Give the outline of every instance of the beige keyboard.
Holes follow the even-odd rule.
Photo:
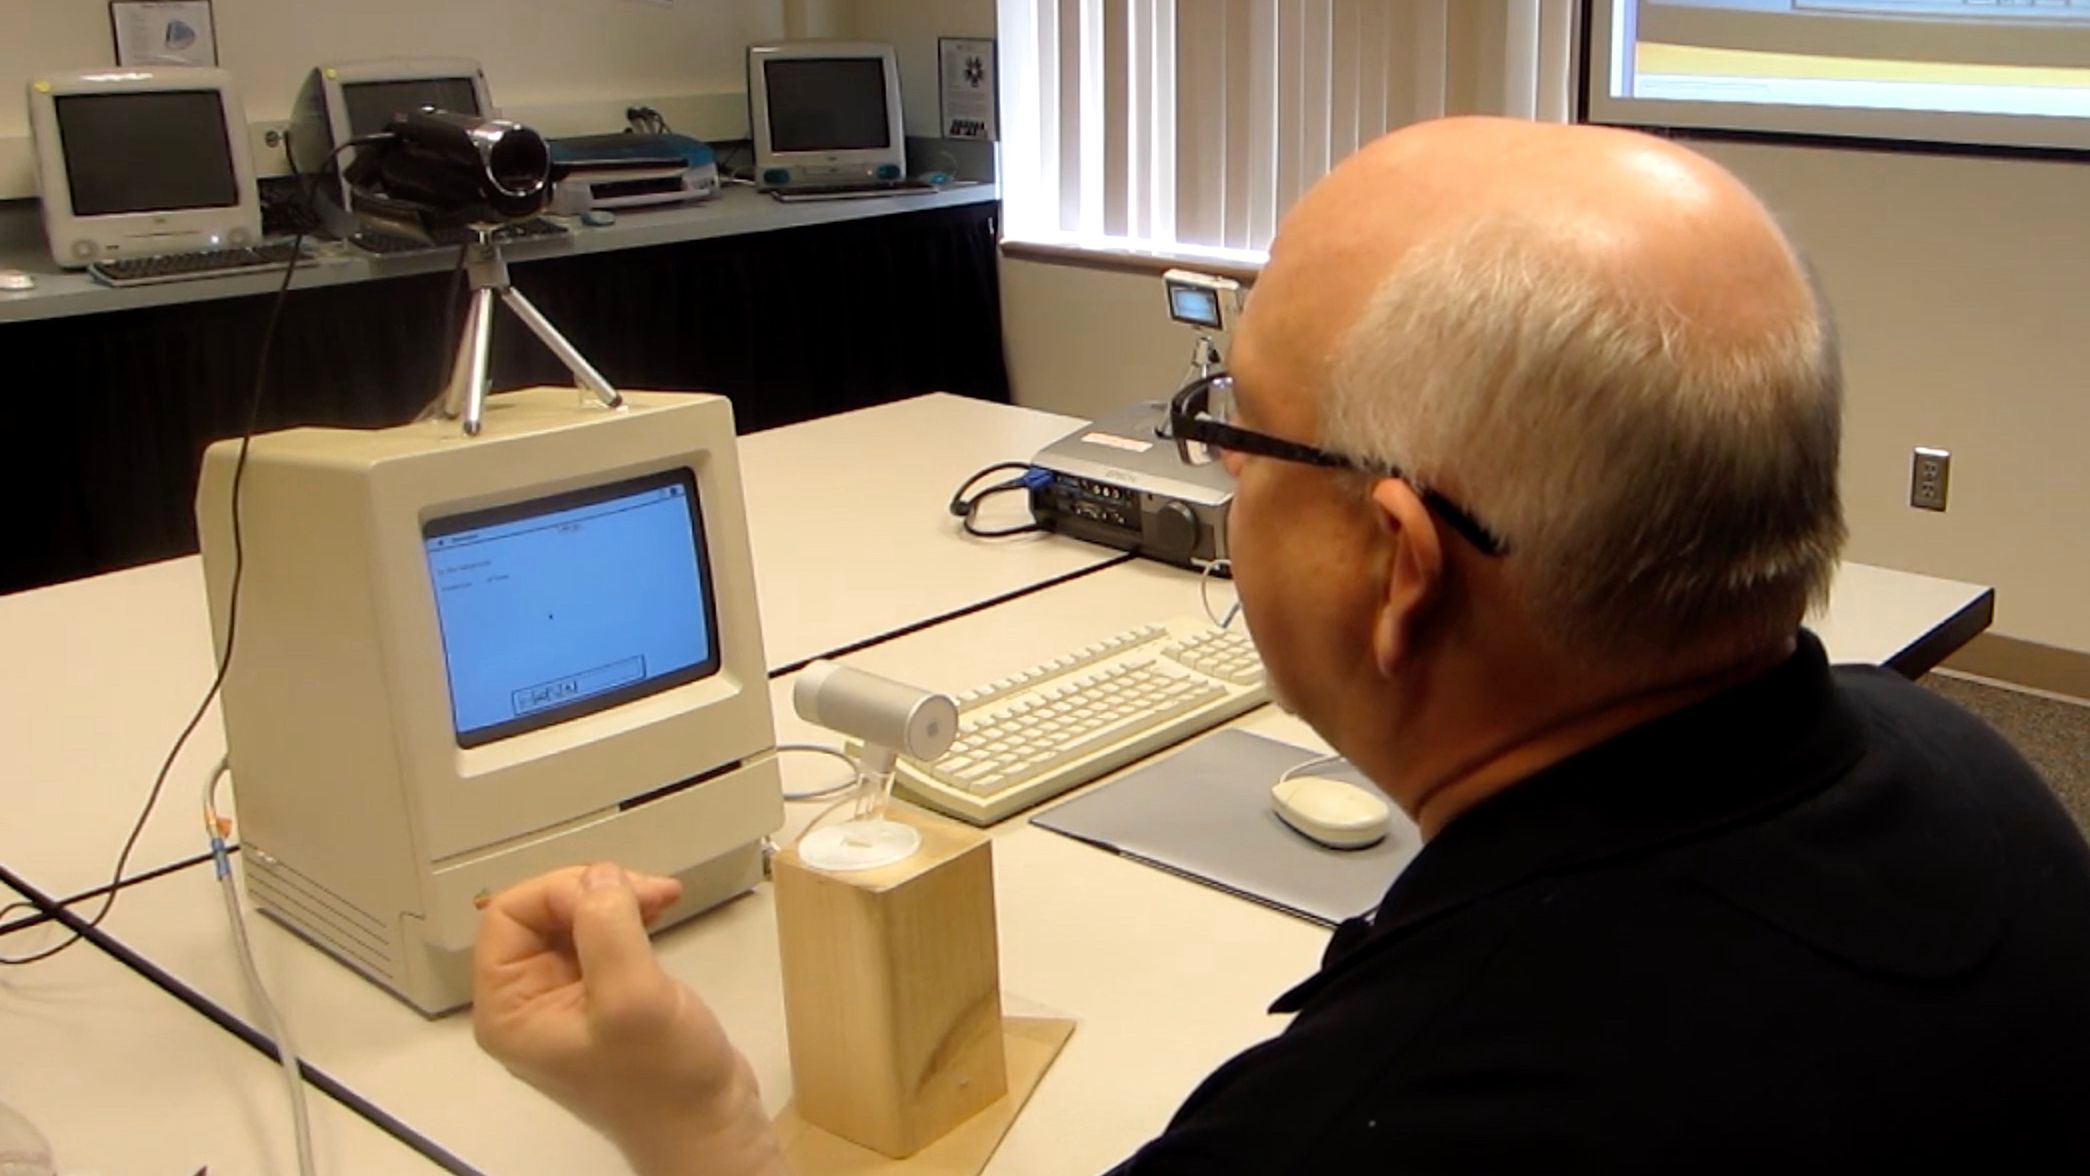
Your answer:
[[[895,790],[916,802],[974,824],[986,825],[1049,799],[1151,753],[1209,729],[1268,700],[1261,663],[1245,632],[1219,630],[1203,619],[1180,618],[1117,634],[1020,673],[956,695],[960,721],[958,737],[947,754],[930,764],[902,758],[896,776]]]

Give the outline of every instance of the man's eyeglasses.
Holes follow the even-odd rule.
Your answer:
[[[1323,467],[1353,470],[1380,477],[1408,480],[1398,468],[1363,461],[1241,427],[1233,422],[1238,418],[1232,376],[1222,372],[1196,380],[1179,391],[1170,403],[1169,427],[1183,461],[1194,466],[1212,461],[1211,450],[1222,450]],[[1421,501],[1484,555],[1501,556],[1509,547],[1461,507],[1431,489],[1420,490]]]

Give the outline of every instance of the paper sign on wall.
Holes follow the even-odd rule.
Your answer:
[[[997,139],[995,41],[991,39],[939,38],[941,113],[940,133],[947,138],[991,141]]]
[[[179,66],[215,67],[218,63],[211,0],[111,0],[110,13],[118,66],[130,67]]]

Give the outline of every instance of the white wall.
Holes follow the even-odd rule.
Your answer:
[[[901,73],[902,97],[907,135],[927,137],[940,136],[940,102],[938,38],[993,38],[996,32],[995,0],[824,0],[831,8],[848,7],[849,36],[893,44]]]
[[[1844,495],[1852,529],[1851,557],[1870,563],[1992,584],[1997,588],[1997,633],[2090,653],[2090,302],[2090,165],[1724,144],[1701,145],[1761,192],[1816,264],[1843,326],[1850,391],[1844,452]],[[1907,507],[1911,449],[1920,444],[1953,451],[1949,509],[1943,515]]]
[[[784,35],[783,0],[312,0],[214,0],[220,65],[240,81],[250,122],[267,123],[285,120],[305,74],[320,61],[383,56],[465,56],[480,60],[501,110],[554,134],[619,128],[623,106],[642,100],[662,110],[678,128],[719,138],[745,135],[744,54],[747,44]],[[106,0],[0,0],[0,18],[10,35],[0,39],[0,197],[33,195],[22,85],[37,71],[112,66],[114,59]]]
[[[2090,231],[2090,166],[1712,143],[1701,148],[1739,173],[1763,195],[1817,266],[1843,326],[1849,384],[1842,480],[1854,560],[1993,585],[1997,588],[1996,633],[2069,650],[2090,653]],[[1087,415],[1168,390],[1187,354],[1181,330],[1162,318],[1157,279],[1005,259],[1003,279],[1006,343],[1017,399],[1024,404]],[[1910,452],[1917,444],[1947,448],[1954,453],[1949,510],[1941,515],[1907,506]]]

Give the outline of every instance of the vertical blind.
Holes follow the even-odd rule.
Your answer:
[[[1452,112],[1453,10],[1474,0],[1000,0],[1005,232],[1011,239],[1260,262],[1282,215],[1305,189],[1361,144],[1399,126]],[[1562,122],[1567,118],[1573,0],[1493,0],[1500,44],[1499,94],[1480,94],[1474,108]]]

